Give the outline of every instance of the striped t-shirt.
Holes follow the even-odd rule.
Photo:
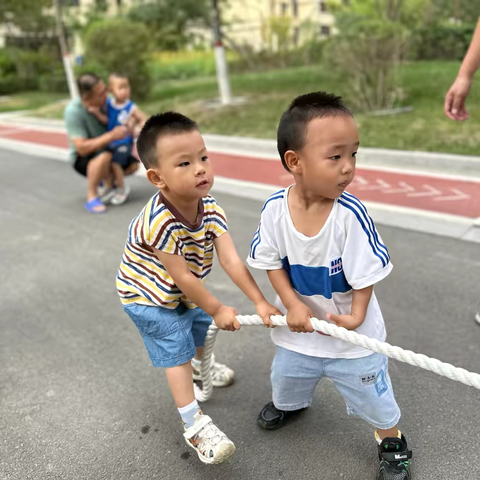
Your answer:
[[[189,301],[176,285],[154,252],[153,248],[172,254],[183,255],[193,275],[203,282],[212,269],[213,257],[213,240],[228,231],[225,214],[214,198],[209,196],[199,200],[197,220],[192,224],[180,215],[180,212],[158,191],[130,224],[128,237],[116,281],[117,289],[123,304],[135,303],[174,309],[182,302],[190,309],[197,306]]]

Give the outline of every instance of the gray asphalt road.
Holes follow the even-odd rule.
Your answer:
[[[142,179],[134,178],[131,202],[98,217],[83,211],[84,182],[67,164],[0,150],[0,479],[54,479],[90,480],[269,479],[374,479],[378,462],[371,426],[347,416],[343,400],[328,382],[319,385],[312,408],[285,429],[269,433],[256,428],[255,417],[270,396],[269,371],[273,350],[266,329],[250,327],[235,333],[221,332],[216,346],[217,357],[236,370],[236,383],[228,389],[215,390],[213,399],[203,407],[238,445],[236,455],[224,465],[209,467],[200,463],[183,442],[179,420],[162,371],[151,367],[139,334],[121,308],[114,282],[129,222],[154,192]],[[376,287],[387,324],[389,342],[480,373],[480,327],[473,322],[474,311],[480,307],[480,246],[397,229],[379,227],[396,267],[390,277]],[[391,362],[390,372],[403,417],[401,425],[414,450],[414,478],[426,480],[479,479],[478,446],[480,438],[480,391],[398,362]],[[258,220],[260,203],[217,194],[227,213],[231,232],[241,255],[245,257]],[[208,283],[214,293],[243,313],[253,312],[251,304],[235,289],[218,266]],[[254,272],[261,286],[271,294],[266,278]]]

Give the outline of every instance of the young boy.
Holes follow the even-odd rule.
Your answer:
[[[117,288],[124,308],[139,330],[153,365],[165,368],[169,386],[183,422],[185,439],[188,445],[196,451],[201,461],[208,464],[220,463],[233,454],[235,446],[200,409],[194,397],[191,359],[200,361],[206,333],[213,319],[219,328],[232,331],[240,329],[235,309],[221,304],[202,284],[212,269],[214,247],[222,267],[234,282],[254,304],[265,325],[271,326],[269,316],[279,311],[266,301],[249,272],[238,256],[228,231],[224,211],[208,193],[212,187],[214,176],[204,143],[195,123],[179,113],[169,112],[152,116],[143,127],[137,143],[139,155],[145,167],[148,180],[159,190],[130,224],[127,242],[117,278]],[[225,366],[213,363],[212,371],[217,386],[229,385],[234,373]]]
[[[133,132],[136,127],[141,127],[145,122],[147,117],[130,98],[131,93],[131,89],[128,78],[124,75],[117,73],[112,73],[109,77],[109,91],[112,96],[107,99],[106,106],[106,114],[99,109],[95,109],[91,111],[99,120],[107,126],[109,132],[118,126],[126,126]],[[110,144],[109,149],[112,153],[112,167],[116,189],[109,194],[107,191],[102,197],[114,205],[118,205],[122,204],[127,200],[130,190],[124,183],[124,170],[128,168],[133,162],[137,162],[136,158],[132,155],[134,140],[133,135],[128,135],[122,139],[114,141]]]
[[[388,252],[363,204],[345,190],[354,178],[356,157],[359,141],[357,126],[350,112],[339,97],[321,92],[303,95],[295,99],[280,120],[277,136],[278,150],[284,167],[295,178],[295,184],[270,196],[262,210],[260,223],[252,242],[248,263],[253,267],[266,270],[277,295],[278,306],[287,316],[288,328],[277,328],[271,332],[276,348],[271,377],[273,400],[264,407],[258,418],[259,425],[266,430],[281,428],[294,412],[310,407],[316,385],[322,377],[330,378],[346,401],[348,414],[356,414],[375,426],[380,459],[379,480],[406,480],[411,478],[408,461],[412,455],[405,438],[397,428],[400,412],[395,400],[389,375],[387,358],[344,341],[320,334],[300,335],[305,332],[314,332],[309,318],[327,319],[338,325],[382,341],[386,336],[383,318],[372,286],[387,276],[392,268]]]

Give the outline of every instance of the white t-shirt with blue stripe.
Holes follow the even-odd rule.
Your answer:
[[[336,199],[329,217],[317,235],[309,238],[296,230],[289,212],[287,201],[289,187],[270,196],[263,207],[259,226],[254,236],[247,262],[251,267],[267,270],[285,269],[298,296],[312,311],[315,317],[325,320],[327,313],[350,314],[354,289],[359,290],[375,284],[387,276],[393,268],[388,252],[365,207],[357,198],[346,192]],[[288,328],[277,328],[272,331],[272,338],[275,344],[287,349],[311,356],[330,358],[358,358],[369,356],[372,352],[345,341],[317,334],[303,334],[291,332]],[[385,326],[378,302],[373,292],[367,311],[365,322],[355,331],[383,342],[386,337]],[[278,296],[275,304],[281,311],[287,313]]]

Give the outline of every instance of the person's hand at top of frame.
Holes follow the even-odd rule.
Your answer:
[[[465,104],[466,97],[469,95],[473,79],[470,77],[459,75],[447,93],[445,99],[444,109],[445,113],[451,120],[462,121],[469,119],[469,115],[466,109]]]

